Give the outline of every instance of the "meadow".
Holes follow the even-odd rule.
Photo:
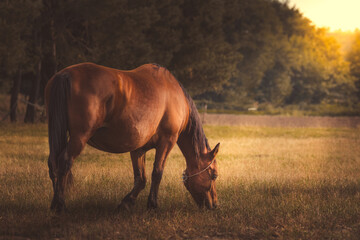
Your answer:
[[[47,129],[45,124],[36,124],[32,125],[0,123],[0,239],[359,239],[360,233],[360,128],[286,127],[257,127],[205,125],[204,129],[212,147],[218,142],[222,142],[217,160],[219,169],[217,188],[220,207],[212,211],[197,208],[181,181],[181,174],[185,167],[185,161],[178,148],[174,148],[168,159],[159,193],[159,208],[154,211],[146,211],[146,204],[150,183],[139,196],[136,205],[131,211],[115,212],[117,206],[133,185],[132,167],[129,154],[112,154],[101,152],[88,146],[73,165],[74,185],[67,198],[67,212],[59,216],[54,215],[49,209],[52,193],[51,181],[48,176],[47,161],[48,154]],[[147,177],[150,178],[154,156],[154,150],[147,153]]]

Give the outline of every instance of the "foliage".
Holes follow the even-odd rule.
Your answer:
[[[195,99],[212,101],[224,105],[247,105],[257,102],[261,104],[270,104],[277,108],[299,104],[332,104],[350,107],[355,106],[359,100],[358,40],[348,49],[345,60],[343,50],[333,36],[341,35],[329,35],[326,29],[318,29],[295,8],[289,6],[288,1],[270,0],[202,0],[198,1],[184,0],[178,1],[158,0],[154,1],[136,0],[68,0],[64,1],[48,0],[8,0],[0,2],[0,32],[4,37],[0,39],[0,92],[8,92],[20,66],[22,66],[23,79],[21,92],[26,95],[30,95],[36,72],[41,61],[41,93],[49,78],[58,70],[76,63],[87,61],[121,69],[130,69],[149,62],[156,62],[170,69],[190,92]]]
[[[34,48],[33,41],[35,27],[29,27],[29,24],[34,24],[36,19],[40,13],[40,7],[41,5],[39,0],[29,1],[31,0],[22,0],[18,1],[0,1],[0,35],[2,36],[0,42],[0,74],[1,78],[0,85],[0,92],[5,92],[10,90],[11,82],[12,78],[16,78],[16,74],[20,67],[24,71],[31,72],[35,71],[32,63],[38,57]]]
[[[360,31],[358,30],[355,35],[355,37],[350,50],[347,56],[347,58],[350,63],[350,72],[355,79],[355,84],[357,88],[357,93],[356,91],[357,96],[357,100],[360,101]]]

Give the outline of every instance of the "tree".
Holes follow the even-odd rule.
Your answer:
[[[223,23],[223,27],[226,39],[233,47],[233,49],[240,57],[237,63],[237,68],[236,73],[231,79],[230,86],[223,95],[231,96],[226,98],[231,101],[235,100],[245,105],[255,101],[272,101],[275,96],[279,96],[276,88],[286,95],[289,90],[288,78],[290,61],[289,60],[289,46],[287,38],[283,32],[283,25],[273,5],[277,1],[265,1],[261,0],[249,1],[246,0],[238,1],[227,0],[226,3],[226,14]]]
[[[2,79],[0,86],[3,92],[8,92],[13,85],[11,109],[15,109],[19,92],[30,97],[25,122],[33,122],[35,118],[35,110],[32,104],[43,102],[42,92],[48,80],[57,70],[80,62],[89,61],[120,69],[131,69],[145,63],[154,62],[169,68],[189,91],[195,99],[205,99],[241,109],[245,109],[254,102],[267,103],[280,107],[290,104],[350,104],[356,90],[358,96],[360,87],[359,44],[355,42],[346,62],[343,58],[338,44],[325,30],[317,28],[294,7],[289,7],[288,1],[269,0],[201,0],[197,1],[185,0],[106,0],[102,1],[92,0],[10,0],[0,2],[0,33],[3,37],[0,41],[0,71]]]
[[[95,11],[94,15],[85,15],[88,22],[92,40],[92,57],[99,63],[111,67],[122,69],[130,69],[151,61],[152,50],[151,45],[147,40],[147,33],[152,23],[157,16],[156,12],[151,7],[147,5],[147,1],[129,1],[124,0],[120,1],[110,0],[96,3],[97,9],[92,9]]]
[[[151,52],[149,57],[150,61],[154,62],[167,67],[173,70],[171,64],[174,58],[174,54],[179,51],[182,44],[181,37],[181,25],[183,17],[182,8],[183,0],[172,0],[168,1],[160,0],[156,0],[154,1],[148,1],[149,7],[153,13],[151,19],[151,23],[149,27],[146,32],[146,42],[150,43],[151,47]]]
[[[293,68],[293,74],[292,79],[293,89],[292,93],[288,99],[288,103],[298,103],[302,102],[315,104],[319,104],[325,101],[333,101],[337,102],[342,101],[350,96],[352,91],[353,79],[350,75],[348,65],[344,60],[341,54],[339,45],[334,38],[327,35],[325,29],[314,29],[303,36],[296,36],[293,40],[293,48],[298,50],[298,58],[296,64]]]
[[[360,100],[360,32],[358,29],[356,33],[355,32],[355,37],[350,49],[347,55],[347,60],[349,61],[350,65],[350,69],[351,75],[355,77],[355,85],[356,89],[357,101],[358,103]]]
[[[2,74],[6,82],[13,81],[11,92],[10,113],[11,122],[15,122],[17,120],[16,113],[18,97],[21,86],[23,72],[28,71],[33,71],[34,67],[33,63],[33,56],[29,50],[29,39],[31,39],[31,32],[32,28],[28,28],[28,24],[33,22],[39,13],[40,1],[29,1],[25,0],[19,1],[10,1],[4,1],[0,3],[0,31],[3,33],[0,42],[0,64],[2,67]],[[19,3],[22,7],[19,8]]]
[[[183,20],[181,26],[181,45],[178,51],[174,55],[171,66],[181,81],[190,91],[193,95],[200,94],[208,90],[220,91],[224,85],[228,82],[236,68],[237,59],[237,55],[233,50],[230,44],[224,41],[224,36],[222,28],[222,20],[224,16],[224,6],[223,2],[214,0],[208,1],[195,1],[185,0],[182,6],[183,16]]]

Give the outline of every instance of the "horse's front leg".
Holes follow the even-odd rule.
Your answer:
[[[125,196],[118,208],[119,209],[123,208],[130,211],[130,207],[134,205],[137,197],[140,192],[145,188],[146,184],[145,162],[145,152],[142,150],[138,150],[130,153],[133,167],[134,177],[134,186],[132,190]]]
[[[154,164],[152,174],[152,179],[150,193],[148,199],[147,208],[149,209],[153,209],[157,208],[158,204],[157,203],[157,199],[159,188],[159,187],[162,177],[166,159],[171,150],[175,144],[177,139],[177,137],[171,136],[173,137],[166,138],[162,138],[159,142],[156,148],[156,151]]]

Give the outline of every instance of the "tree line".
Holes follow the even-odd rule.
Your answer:
[[[228,106],[241,109],[256,103],[280,107],[292,105],[330,104],[355,108],[359,107],[360,51],[360,33],[356,34],[356,39],[347,53],[343,53],[337,40],[328,34],[326,29],[317,28],[297,9],[289,5],[288,1],[268,0],[151,0],[6,0],[0,2],[0,93],[11,93],[10,114],[12,121],[16,121],[16,109],[19,93],[25,94],[29,102],[26,112],[25,122],[33,122],[36,116],[36,104],[43,104],[43,90],[49,78],[57,71],[67,66],[81,62],[89,61],[120,69],[131,69],[149,62],[160,64],[168,68],[188,90],[195,99],[215,103],[219,106]]]

